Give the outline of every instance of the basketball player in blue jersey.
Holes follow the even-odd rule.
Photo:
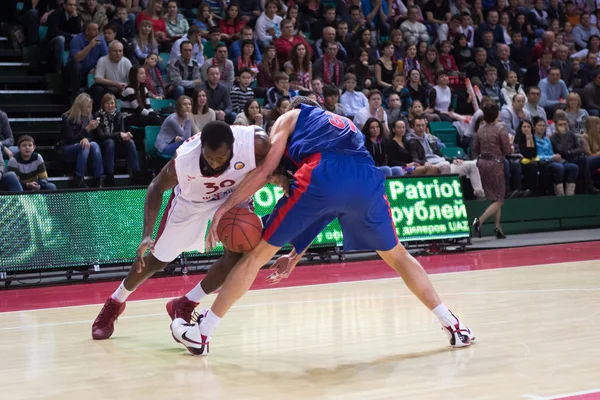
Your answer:
[[[207,248],[213,248],[217,240],[216,225],[226,212],[263,187],[277,168],[284,155],[297,164],[298,168],[288,195],[281,198],[265,225],[263,238],[256,248],[243,256],[230,273],[210,310],[202,312],[197,324],[189,324],[182,319],[175,319],[171,326],[174,338],[185,346],[193,355],[208,355],[210,337],[220,321],[235,302],[246,293],[260,269],[287,243],[293,244],[294,251],[277,261],[280,275],[288,275],[316,236],[336,217],[342,227],[344,250],[375,250],[385,262],[399,273],[407,286],[435,315],[441,323],[453,347],[469,346],[475,339],[473,333],[458,320],[441,301],[421,265],[405,249],[398,240],[392,219],[390,207],[385,194],[384,177],[365,148],[363,135],[349,119],[323,110],[310,99],[299,97],[292,102],[290,110],[278,119],[272,129],[272,146],[263,163],[245,177],[236,190],[216,212],[207,239]],[[275,273],[274,281],[280,279]]]

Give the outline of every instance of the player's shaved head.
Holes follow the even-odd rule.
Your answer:
[[[290,103],[287,109],[287,111],[289,111],[295,109],[300,108],[300,104],[305,104],[307,105],[316,107],[321,108],[320,104],[318,102],[307,97],[302,96],[298,96],[293,99]]]
[[[224,144],[226,144],[228,148],[231,148],[234,140],[231,128],[228,124],[222,121],[211,121],[204,126],[201,133],[201,142],[203,147],[213,150],[217,150]]]

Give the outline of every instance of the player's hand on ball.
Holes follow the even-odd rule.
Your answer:
[[[298,261],[294,258],[287,255],[285,255],[278,258],[274,264],[269,268],[275,271],[269,275],[266,279],[269,284],[275,284],[279,283],[283,279],[288,278],[294,269]]]
[[[141,273],[144,267],[145,267],[144,256],[147,250],[154,251],[154,240],[150,237],[144,237],[137,250],[134,265],[138,273]]]

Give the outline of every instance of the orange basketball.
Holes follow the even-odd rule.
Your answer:
[[[260,218],[253,212],[247,208],[233,208],[226,213],[220,221],[217,230],[219,238],[225,248],[231,251],[239,253],[248,252],[258,245],[261,239],[263,226]]]

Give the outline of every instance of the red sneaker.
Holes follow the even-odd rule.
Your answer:
[[[166,305],[166,309],[168,313],[172,320],[178,318],[182,318],[189,324],[193,315],[195,308],[200,304],[189,300],[186,296],[182,296],[182,297],[170,300]]]
[[[120,303],[109,297],[105,303],[102,309],[93,324],[92,329],[92,336],[94,340],[102,340],[110,338],[114,331],[114,323],[124,311],[126,306],[126,302]]]

